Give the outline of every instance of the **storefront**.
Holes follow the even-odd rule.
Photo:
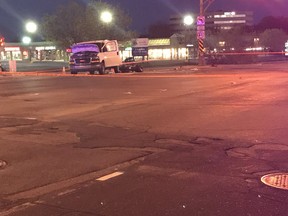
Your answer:
[[[1,60],[7,60],[26,61],[24,60],[31,61],[42,61],[67,60],[67,55],[66,51],[57,48],[53,43],[49,42],[33,42],[28,45],[27,45],[20,43],[6,43],[4,47],[1,49],[1,53],[0,54]]]
[[[0,54],[1,60],[31,61],[67,61],[69,57],[70,53],[65,50],[60,49],[51,42],[32,42],[28,45],[21,43],[6,43],[5,46],[0,48]],[[142,57],[150,60],[185,60],[197,57],[197,52],[195,55],[195,48],[190,46],[190,47],[185,44],[180,43],[176,36],[172,36],[171,38],[149,39],[148,46],[148,56]],[[123,61],[125,58],[132,57],[132,44],[130,40],[125,42],[120,42],[120,54]]]
[[[147,58],[150,60],[186,60],[190,58],[196,58],[197,54],[198,53],[194,54],[195,52],[194,46],[187,46],[186,44],[176,43],[174,38],[162,38],[158,39],[149,39],[148,48],[148,54]],[[124,43],[120,43],[121,55],[123,59],[127,58],[128,57],[132,57],[132,45],[129,41]]]

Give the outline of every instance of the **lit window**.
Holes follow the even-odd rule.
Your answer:
[[[228,21],[222,20],[224,21],[214,21],[214,24],[237,24],[246,23],[246,21],[244,20],[226,20]]]
[[[225,41],[219,41],[219,46],[223,47],[224,45],[225,47]]]

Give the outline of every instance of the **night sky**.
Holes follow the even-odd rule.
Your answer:
[[[196,14],[199,13],[199,0],[105,0],[101,0],[108,3],[117,4],[127,12],[133,20],[131,28],[141,33],[145,33],[147,30],[150,24],[156,23],[160,21],[164,22],[168,22],[170,16],[175,14],[192,13]],[[19,38],[24,34],[24,22],[28,19],[40,20],[43,14],[50,13],[56,9],[58,5],[64,4],[72,0],[0,0],[0,34],[4,35],[7,41]],[[226,10],[232,11],[233,10],[246,10],[253,11],[255,16],[254,17],[256,24],[262,17],[271,15],[276,16],[288,16],[288,0],[215,0],[209,8],[208,11]],[[88,0],[77,0],[85,3]]]

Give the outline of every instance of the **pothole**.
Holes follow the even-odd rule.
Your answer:
[[[267,152],[270,154],[272,154],[272,150],[274,152],[278,151],[279,152],[288,151],[288,147],[287,145],[279,144],[256,144],[251,146],[245,147],[236,147],[226,150],[227,155],[231,157],[243,158],[256,157],[261,157],[265,158],[269,156],[263,154],[263,152]]]
[[[268,186],[280,189],[288,190],[288,173],[274,173],[265,175],[261,178],[261,182]]]
[[[0,160],[0,170],[5,168],[7,166],[7,162],[3,160]]]

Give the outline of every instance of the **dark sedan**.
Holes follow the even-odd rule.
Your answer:
[[[120,67],[121,68],[119,68],[121,72],[143,72],[143,67],[139,64],[136,62],[134,57],[128,57],[130,58],[126,58],[123,63]]]

